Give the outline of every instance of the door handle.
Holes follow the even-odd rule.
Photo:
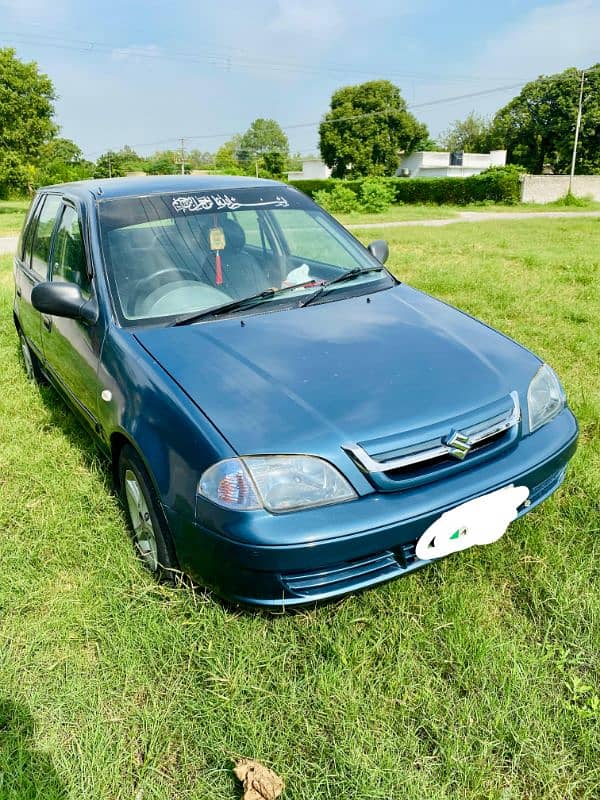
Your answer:
[[[43,324],[45,328],[48,332],[50,332],[52,327],[52,318],[48,316],[44,315],[42,317]]]

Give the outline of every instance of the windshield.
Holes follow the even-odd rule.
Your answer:
[[[274,186],[107,199],[98,203],[103,250],[109,279],[118,314],[124,324],[157,321],[198,313],[265,292],[259,303],[297,302],[318,288],[350,271],[361,271],[353,281],[339,281],[318,300],[332,299],[341,293],[365,291],[364,284],[392,280],[385,271],[367,271],[381,265],[359,243],[307,197],[285,187]]]

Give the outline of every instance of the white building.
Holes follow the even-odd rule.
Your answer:
[[[455,153],[434,151],[419,151],[413,152],[403,158],[396,173],[397,176],[408,177],[466,177],[477,174],[492,166],[505,166],[507,150],[494,150],[489,153],[467,153],[459,152]]]
[[[331,177],[331,169],[319,158],[314,157],[302,159],[302,170],[298,171],[288,172],[288,180],[306,180],[325,179]]]

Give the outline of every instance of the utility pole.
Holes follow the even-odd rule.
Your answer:
[[[574,142],[571,167],[569,182],[568,194],[572,194],[572,184],[574,175],[579,135],[582,113],[582,104],[585,75],[585,71],[582,70],[577,117]]]
[[[184,137],[181,137],[180,142],[181,142],[179,158],[175,158],[175,164],[180,164],[181,168],[181,175],[185,175],[185,141]]]

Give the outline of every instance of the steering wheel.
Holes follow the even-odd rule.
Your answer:
[[[134,291],[136,295],[141,294],[145,291],[147,285],[164,276],[172,273],[176,276],[178,280],[182,280],[186,277],[196,282],[199,280],[197,275],[190,270],[184,269],[180,270],[180,269],[171,267],[172,268],[163,269],[141,279],[136,283]],[[164,281],[165,285],[170,281]]]

